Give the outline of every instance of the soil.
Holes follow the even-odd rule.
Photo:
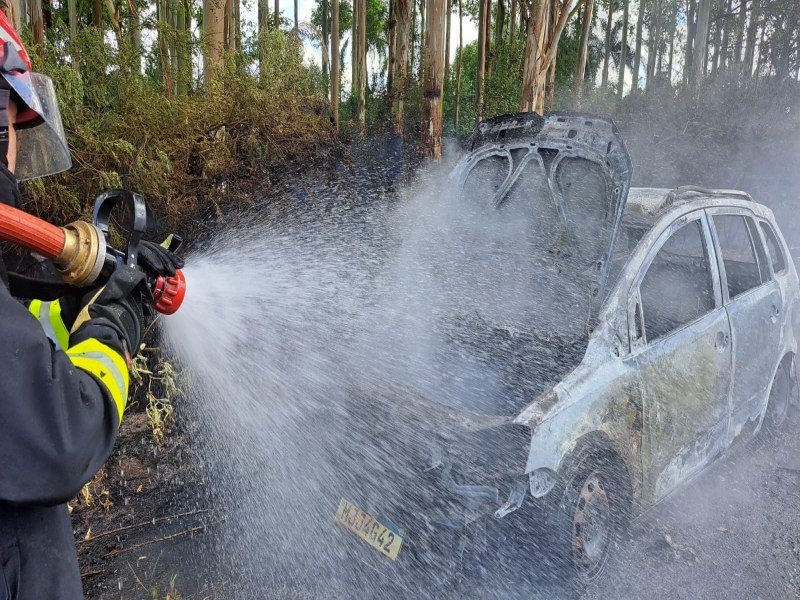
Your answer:
[[[215,584],[212,576],[200,578],[186,567],[187,559],[203,547],[202,537],[215,518],[213,506],[205,496],[203,471],[198,456],[192,454],[193,445],[188,432],[175,425],[164,437],[163,443],[158,444],[147,419],[143,401],[136,400],[125,415],[114,452],[106,466],[91,483],[92,499],[88,504],[83,497],[71,503],[73,522],[85,594],[88,599],[189,598],[221,598],[210,593]]]

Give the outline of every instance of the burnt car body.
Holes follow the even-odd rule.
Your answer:
[[[641,513],[704,469],[738,438],[756,434],[762,426],[779,427],[794,393],[800,294],[797,274],[787,246],[770,210],[741,192],[686,187],[675,189],[629,189],[632,166],[611,121],[587,115],[506,116],[481,123],[470,153],[459,163],[450,179],[465,201],[481,205],[476,213],[465,212],[466,222],[516,203],[523,208],[501,223],[499,236],[516,236],[514,257],[488,240],[486,256],[465,255],[498,278],[466,286],[476,293],[444,318],[443,332],[453,352],[468,357],[465,372],[489,365],[495,377],[491,389],[470,384],[459,402],[439,401],[401,386],[349,409],[355,414],[380,408],[382,419],[350,419],[340,463],[350,465],[337,493],[353,503],[336,517],[357,536],[343,541],[350,557],[411,589],[427,575],[442,582],[461,569],[471,546],[493,555],[498,546],[520,545],[543,538],[537,527],[543,523],[553,531],[554,557],[583,583],[602,573],[614,538],[628,517]],[[522,281],[521,299],[536,290],[536,302],[500,306],[499,298]],[[366,546],[389,536],[402,538],[402,546],[388,558]],[[483,228],[465,235],[494,235]]]

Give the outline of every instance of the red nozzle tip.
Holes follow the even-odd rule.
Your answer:
[[[175,276],[169,277],[160,276],[157,280],[154,293],[156,298],[153,306],[157,312],[167,315],[170,315],[176,312],[180,307],[184,299],[186,290],[186,280],[182,270],[177,270]]]

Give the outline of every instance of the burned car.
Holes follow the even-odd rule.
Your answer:
[[[335,493],[348,556],[392,579],[419,582],[424,574],[443,580],[508,546],[546,545],[554,565],[579,582],[589,582],[603,571],[615,539],[630,517],[643,512],[699,473],[737,439],[780,428],[795,397],[796,326],[800,315],[798,279],[788,248],[770,210],[742,192],[694,188],[630,190],[631,164],[623,144],[609,119],[557,112],[548,116],[512,115],[481,123],[470,153],[457,165],[450,180],[464,208],[449,219],[449,227],[460,232],[447,255],[479,267],[476,280],[459,271],[459,287],[447,311],[436,311],[439,334],[447,340],[449,374],[455,392],[442,399],[434,397],[441,384],[411,394],[404,386],[379,400],[383,419],[350,419],[353,444],[340,455],[341,464],[355,465]]]

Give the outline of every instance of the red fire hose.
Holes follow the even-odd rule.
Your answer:
[[[0,203],[0,238],[9,242],[40,254],[50,259],[55,259],[60,256],[64,249],[66,236],[65,230],[25,212],[4,204]]]

